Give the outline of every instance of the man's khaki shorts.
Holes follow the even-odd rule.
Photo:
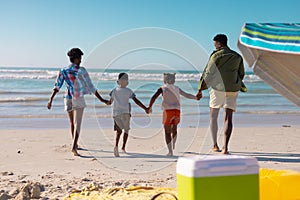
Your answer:
[[[219,91],[212,89],[211,89],[209,93],[210,93],[210,102],[209,104],[211,108],[226,108],[231,109],[234,111],[236,111],[236,103],[238,95],[238,92],[225,92]]]

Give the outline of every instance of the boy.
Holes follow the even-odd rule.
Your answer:
[[[128,74],[124,73],[120,73],[118,77],[118,87],[117,87],[110,92],[110,95],[111,99],[109,100],[109,104],[113,103],[113,113],[114,125],[114,129],[116,132],[116,138],[115,142],[114,153],[115,157],[119,157],[118,145],[120,137],[122,133],[123,128],[124,130],[123,141],[122,150],[125,154],[126,152],[125,148],[128,137],[128,133],[130,128],[130,120],[131,114],[130,115],[131,108],[131,106],[129,102],[130,97],[135,103],[146,111],[146,107],[137,99],[135,94],[134,93],[131,89],[127,88],[128,82]]]
[[[190,99],[197,99],[197,97],[191,94],[187,93],[183,91],[178,87],[174,85],[175,81],[175,73],[164,73],[164,85],[160,87],[157,91],[152,97],[150,101],[148,110],[146,111],[148,112],[151,110],[152,106],[159,95],[162,94],[162,101],[163,119],[162,123],[164,124],[165,134],[165,140],[168,148],[168,152],[167,156],[173,156],[173,150],[175,147],[176,140],[177,136],[177,125],[179,124],[180,120],[180,95]]]

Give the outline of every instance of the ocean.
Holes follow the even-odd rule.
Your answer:
[[[50,118],[53,120],[65,119],[66,115],[63,104],[63,95],[66,87],[62,88],[53,101],[53,106],[51,110],[46,109],[47,103],[52,91],[55,80],[59,70],[58,68],[0,67],[0,112],[1,128],[9,127],[9,122],[24,121],[31,119],[36,119],[46,121]],[[258,77],[252,72],[247,72],[244,80],[249,92],[239,94],[237,102],[237,110],[235,119],[240,122],[245,123],[251,119],[254,124],[260,122],[270,115],[279,120],[287,116],[291,116],[296,122],[300,112],[299,108],[280,95]],[[109,93],[113,88],[117,86],[116,82],[119,72],[127,72],[129,75],[129,86],[136,94],[138,99],[140,100],[147,106],[151,97],[163,83],[163,71],[155,70],[138,70],[92,69],[87,69],[94,84],[104,99],[109,99]],[[208,91],[203,91],[203,98],[199,101],[181,98],[181,107],[182,121],[181,126],[197,126],[200,124],[207,124],[209,117],[209,96]],[[148,115],[132,101],[132,114],[135,126],[149,126],[154,123],[154,126],[161,126],[160,120],[161,116],[161,98],[158,98],[153,108],[153,113]],[[103,104],[93,95],[87,95],[85,99],[88,106],[85,110],[84,114],[85,118],[96,118],[100,121],[109,122],[107,127],[111,126],[111,118],[112,108]],[[196,94],[201,73],[197,71],[176,71],[176,85],[188,93]],[[268,123],[273,124],[272,119]],[[199,122],[200,117],[203,121]]]

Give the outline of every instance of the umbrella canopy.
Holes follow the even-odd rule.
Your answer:
[[[242,29],[238,43],[238,47],[249,66],[253,68],[254,73],[272,87],[280,94],[300,107],[300,23],[246,23]]]

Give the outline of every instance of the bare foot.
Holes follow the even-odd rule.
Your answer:
[[[214,147],[212,149],[213,152],[220,152],[220,150],[218,146],[216,145],[214,145]]]
[[[172,154],[174,153],[170,152],[165,156],[172,157],[174,155]]]
[[[114,147],[114,156],[117,157],[121,157],[119,155],[118,148],[119,147]]]
[[[229,154],[228,150],[226,149],[222,149],[222,154]]]
[[[75,156],[82,156],[76,151],[78,150],[73,149],[72,152],[74,155]]]

